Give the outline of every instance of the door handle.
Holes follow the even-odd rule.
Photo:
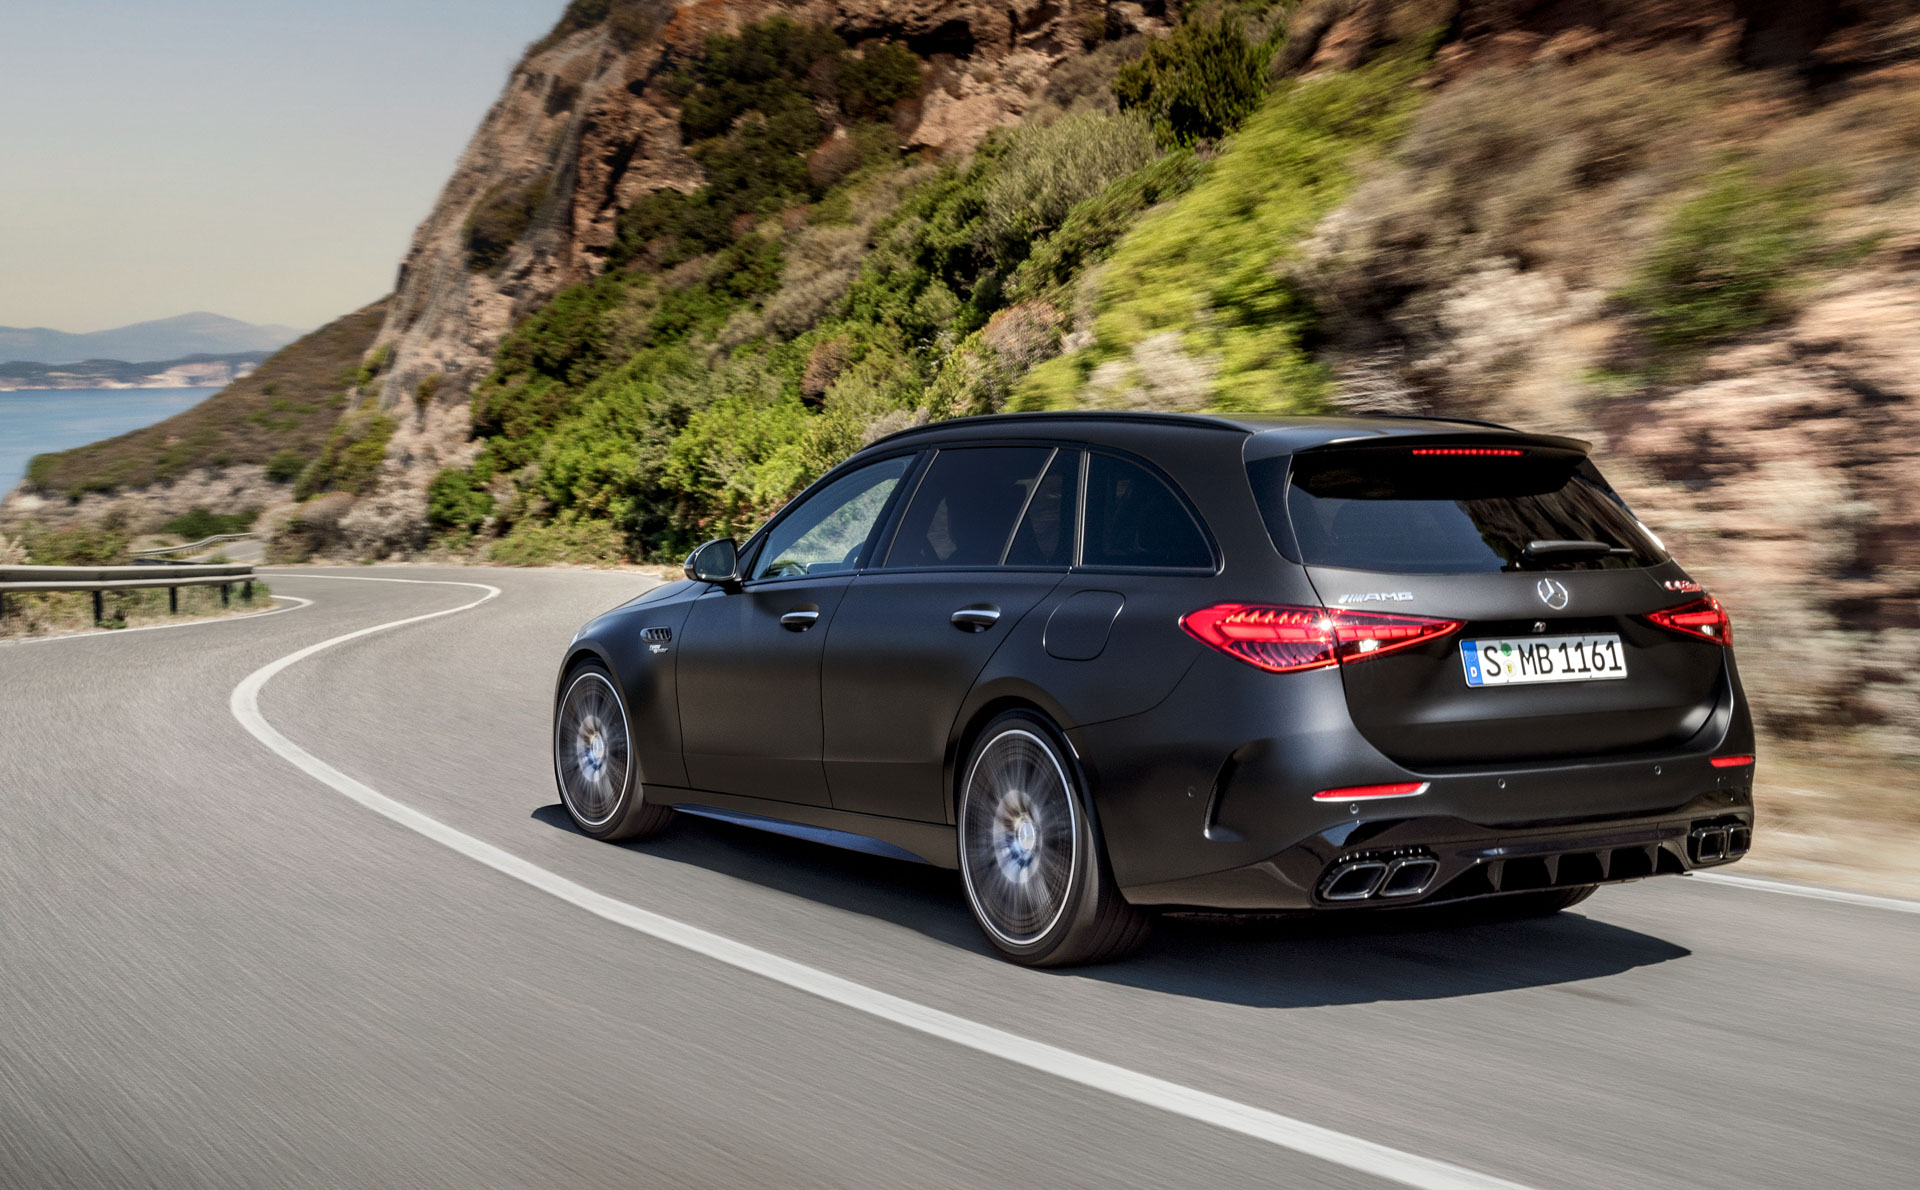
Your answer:
[[[796,609],[783,614],[780,619],[782,627],[795,632],[805,631],[813,626],[819,618],[820,612],[816,609]]]
[[[999,608],[990,606],[964,607],[952,613],[950,620],[955,626],[965,631],[982,632],[994,627],[1001,615]]]

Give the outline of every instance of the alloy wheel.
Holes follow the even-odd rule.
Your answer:
[[[1009,946],[1028,946],[1047,936],[1065,911],[1079,866],[1079,814],[1065,769],[1051,745],[1033,732],[1015,726],[997,734],[978,750],[964,789],[960,817],[963,878],[983,925]]]
[[[556,721],[555,754],[560,787],[569,809],[583,824],[592,827],[603,825],[616,813],[627,784],[630,748],[625,716],[616,692],[604,674],[588,669],[577,676],[568,688]]]

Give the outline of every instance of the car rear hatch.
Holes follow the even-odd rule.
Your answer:
[[[1673,747],[1700,731],[1725,687],[1724,624],[1690,632],[1662,626],[1649,616],[1705,598],[1587,461],[1584,442],[1469,430],[1447,435],[1400,434],[1345,442],[1248,463],[1249,475],[1278,547],[1304,563],[1315,590],[1334,617],[1363,625],[1440,620],[1430,636],[1407,645],[1360,642],[1379,655],[1350,656],[1341,667],[1352,719],[1364,736],[1390,758],[1416,768],[1614,755]]]

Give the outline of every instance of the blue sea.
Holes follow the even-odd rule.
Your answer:
[[[218,390],[209,386],[177,389],[31,390],[0,392],[0,497],[23,479],[29,459],[35,454],[72,448],[148,426],[193,406]]]

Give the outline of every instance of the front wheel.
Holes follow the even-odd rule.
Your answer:
[[[1052,726],[1032,712],[1012,711],[995,718],[980,735],[964,772],[957,815],[960,866],[970,906],[987,939],[1007,958],[1032,967],[1111,961],[1134,951],[1148,934],[1149,918],[1124,900],[1113,881],[1084,792]]]
[[[628,721],[622,701],[609,672],[597,662],[585,662],[569,674],[555,713],[554,742],[555,776],[564,807],[580,832],[605,841],[639,838],[658,833],[673,819],[672,808],[647,804],[634,758]]]

